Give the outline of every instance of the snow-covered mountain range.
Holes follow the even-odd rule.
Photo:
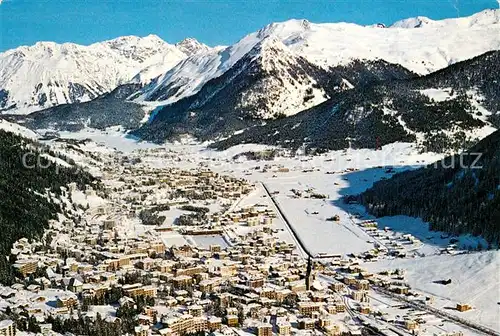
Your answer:
[[[230,136],[236,131],[273,120],[286,118],[318,105],[335,95],[353,88],[384,80],[402,80],[417,76],[403,67],[382,61],[357,61],[344,66],[339,66],[326,69],[312,63],[305,58],[294,53],[278,39],[274,37],[268,37],[257,44],[234,65],[220,76],[209,80],[199,91],[192,95],[157,109],[154,118],[134,133],[137,137],[158,142],[186,134],[205,140],[212,140],[222,136]],[[157,91],[158,95],[169,95],[168,91]]]
[[[143,37],[128,36],[87,46],[65,43],[40,42],[32,46],[23,46],[0,54],[0,109],[16,113],[25,113],[61,104],[87,101],[112,90],[122,84],[132,82],[148,86],[134,96],[137,101],[153,100],[168,104],[198,92],[208,81],[223,74],[262,41],[271,38],[278,40],[292,53],[304,58],[313,64],[325,68],[348,64],[354,60],[381,60],[400,65],[419,74],[426,74],[491,50],[500,49],[500,10],[487,10],[468,17],[436,21],[423,17],[412,18],[400,21],[387,28],[382,25],[363,26],[349,23],[332,23],[316,24],[303,20],[291,20],[279,23],[274,23],[246,36],[232,46],[211,48],[190,37],[172,46],[154,35]]]
[[[267,121],[265,125],[258,124],[236,133],[232,136],[212,146],[221,149],[244,143],[256,143],[282,146],[296,149],[303,146],[308,149],[321,151],[344,149],[350,145],[359,148],[373,148],[395,142],[411,142],[417,144],[423,151],[442,152],[458,152],[469,147],[500,127],[500,82],[497,77],[500,70],[500,51],[492,51],[471,59],[457,63],[429,75],[398,80],[387,80],[359,86],[335,94],[325,102],[302,112],[286,118]],[[175,124],[165,122],[156,129],[175,129]],[[152,128],[150,124],[142,126],[142,131],[154,140],[154,132],[144,132],[144,129]],[[156,123],[162,122],[161,114],[159,114]]]
[[[364,26],[348,23],[332,23],[316,24],[303,20],[291,20],[284,22],[270,24],[258,31],[248,35],[235,44],[224,49],[215,49],[208,53],[187,58],[147,86],[137,98],[141,100],[159,100],[169,104],[198,92],[210,79],[220,76],[259,43],[268,38],[274,38],[282,42],[290,51],[314,64],[324,68],[348,64],[354,60],[383,60],[400,65],[419,74],[426,74],[443,68],[451,64],[471,58],[491,50],[500,49],[500,10],[487,10],[469,17],[436,21],[421,17],[404,20],[396,23],[389,28],[378,26]]]
[[[500,48],[500,10],[487,10],[469,17],[436,21],[422,17],[402,20],[387,28],[382,25],[363,26],[346,23],[313,24],[305,20],[293,20],[270,24],[227,47],[209,47],[191,38],[172,46],[154,35],[142,38],[130,36],[86,46],[42,42],[30,47],[22,47],[0,54],[0,107],[12,113],[45,109],[28,117],[29,127],[49,127],[98,125],[101,129],[118,123],[130,130],[147,121],[134,135],[157,142],[186,133],[207,141],[231,135],[236,131],[293,115],[306,110],[327,111],[327,122],[340,102],[344,110],[350,106],[362,110],[369,109],[367,99],[377,99],[372,105],[381,110],[371,116],[372,126],[379,122],[378,113],[398,126],[398,133],[383,141],[387,142],[416,137],[404,130],[406,126],[398,115],[400,107],[411,118],[409,110],[390,101],[381,103],[376,89],[365,90],[367,86],[381,82],[404,81],[436,71]],[[478,92],[485,97],[498,85],[479,80],[472,84],[462,77],[446,82],[446,87],[427,81],[417,89],[445,93],[449,87]],[[397,100],[414,99],[413,90],[398,84],[406,90],[404,95],[388,86],[380,92],[391,92]],[[291,126],[295,133],[305,132],[300,139],[292,136],[296,144],[310,135],[307,127]],[[487,75],[491,57],[478,59],[480,73]],[[146,119],[143,108],[136,104],[161,105]],[[271,137],[267,131],[273,124],[259,130],[273,143],[278,133],[275,128]],[[356,134],[361,128],[346,128],[337,134]],[[298,116],[301,125],[316,124],[303,121],[316,114]],[[496,117],[497,110],[488,109],[488,123]],[[55,108],[61,104],[87,101],[92,100],[90,104],[71,104]],[[451,79],[463,66],[448,71]],[[452,109],[461,109],[461,100],[457,100]],[[427,100],[418,95],[418,107]],[[436,108],[447,108],[444,103],[437,101]],[[347,110],[342,113],[351,117],[357,114]],[[315,144],[322,148],[320,136]],[[334,147],[345,145],[342,140]],[[121,124],[120,118],[129,118]],[[362,142],[367,145],[372,139]]]
[[[211,49],[191,38],[174,45],[168,44],[157,36],[151,35],[145,37],[127,36],[86,46],[70,43],[58,44],[51,42],[39,42],[32,46],[23,46],[0,54],[0,109],[9,109],[17,113],[26,113],[61,104],[88,101],[121,85],[130,81],[134,76],[148,82],[153,78],[168,70],[180,61],[197,52]]]

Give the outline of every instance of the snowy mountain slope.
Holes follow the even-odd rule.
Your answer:
[[[268,37],[274,37],[282,41],[291,51],[313,63],[325,68],[348,64],[354,60],[373,60],[382,59],[388,62],[400,65],[419,74],[425,74],[444,68],[453,63],[471,58],[491,50],[500,49],[500,10],[487,10],[466,18],[452,19],[437,21],[425,20],[421,18],[411,19],[398,23],[392,28],[383,28],[345,23],[314,24],[304,20],[291,20],[279,23],[273,23],[256,32],[248,35],[232,46],[219,50],[215,49],[206,54],[189,57],[153,82],[134,98],[141,100],[157,100],[171,103],[195,93],[208,81],[223,74],[258,43]],[[422,24],[422,29],[403,29],[421,24],[424,20],[427,24]]]
[[[328,75],[326,71],[293,54],[278,39],[268,38],[259,43],[227,71],[222,75],[207,82],[198,93],[167,106],[158,112],[152,122],[145,125],[135,134],[150,139],[154,138],[159,141],[171,136],[186,133],[194,134],[198,136],[215,136],[249,126],[259,120],[291,115],[322,102],[328,97],[325,88],[328,82]]]
[[[59,44],[51,42],[39,42],[32,46],[23,46],[0,54],[0,109],[11,109],[9,112],[24,113],[61,104],[68,103],[87,101],[107,92],[128,81],[141,70],[149,66],[160,62],[164,64],[162,72],[188,56],[176,47],[165,42],[155,35],[145,37],[127,36],[86,46],[69,43]]]
[[[498,80],[498,75],[500,60],[500,50],[489,52],[467,61],[456,63],[447,68],[417,79],[413,83],[415,88],[428,88],[429,82],[433,82],[435,88],[452,88],[454,89],[451,95],[456,97],[459,93],[469,93],[469,95],[477,95],[482,96],[481,103],[484,104],[485,109],[494,114],[494,119],[499,119],[500,109],[500,84]],[[498,126],[500,126],[500,122],[492,120]]]
[[[176,48],[178,49],[185,54],[189,56],[199,53],[200,53],[206,52],[212,49],[208,46],[200,42],[193,38],[186,38],[180,42],[175,44]]]
[[[163,101],[167,103],[175,102],[182,98],[190,96],[199,91],[208,81],[221,75],[228,70],[241,58],[246,54],[258,43],[262,40],[251,35],[249,35],[236,44],[225,48],[216,48],[206,53],[196,54],[185,59],[176,66],[153,81],[134,97],[136,99],[140,101]]]
[[[32,129],[48,129],[77,132],[86,127],[103,130],[113,126],[121,126],[124,130],[134,129],[140,126],[145,118],[149,107],[140,105],[125,99],[133,92],[140,88],[140,84],[126,84],[118,87],[112,91],[102,95],[97,98],[87,102],[68,104],[64,104],[31,113],[25,116],[7,116],[12,118],[23,125]]]
[[[435,23],[436,22],[431,19],[427,17],[419,16],[418,17],[410,18],[395,22],[394,24],[389,27],[391,28],[421,28]]]
[[[402,28],[406,29],[428,27],[436,28],[440,27],[447,28],[453,27],[462,28],[475,28],[498,24],[500,21],[500,10],[486,10],[469,17],[458,18],[439,20],[433,20],[427,17],[420,16],[397,21],[388,28]]]
[[[327,78],[319,78],[326,75],[298,57],[289,52],[287,47],[278,40],[271,38],[260,43],[245,57],[250,59],[250,62],[257,62],[260,69],[252,69],[253,75],[260,70],[263,74],[254,87],[246,88],[240,92],[236,104],[236,108],[247,111],[252,118],[270,119],[278,115],[288,116],[310,107],[314,106],[324,101],[329,97],[322,86]]]
[[[26,138],[30,139],[35,140],[37,137],[36,133],[27,128],[26,128],[15,123],[12,123],[2,119],[0,119],[0,129],[6,131],[6,132],[10,132],[23,137]]]
[[[387,81],[359,87],[332,95],[332,98],[317,106],[288,118],[270,121],[265,125],[256,126],[214,145],[222,149],[244,143],[254,143],[285,146],[297,149],[303,145],[312,150],[326,150],[347,148],[350,142],[355,147],[372,148],[395,142],[415,142],[425,151],[441,152],[462,150],[491,133],[499,126],[500,104],[500,83],[497,78],[500,65],[500,51],[494,51],[463,62],[458,63],[426,76],[405,80]]]
[[[180,59],[170,57],[170,55],[166,55],[159,61],[154,63],[143,69],[132,78],[131,82],[134,83],[148,84],[150,82],[154,79],[165,73],[178,63]],[[183,58],[194,55],[208,52],[213,49],[193,38],[187,38],[182,41],[176,44],[175,43],[175,48],[186,56],[181,58]]]
[[[162,141],[169,137],[186,133],[202,137],[212,137],[221,134],[230,135],[237,130],[260,123],[264,120],[288,116],[321,103],[334,93],[375,82],[386,80],[400,80],[414,77],[416,75],[401,67],[381,61],[365,62],[354,62],[347,66],[331,68],[327,71],[294,54],[280,41],[274,38],[269,38],[258,44],[230,69],[221,76],[211,80],[196,94],[163,108],[156,102],[144,102],[139,104],[125,99],[142,87],[139,83],[122,85],[110,92],[88,102],[60,105],[32,113],[26,116],[9,116],[12,121],[20,122],[33,129],[53,129],[63,131],[74,131],[87,127],[105,129],[111,126],[119,126],[128,130],[137,128],[145,123],[144,127],[138,132],[145,138],[156,141]],[[150,115],[146,110],[152,110]]]
[[[195,94],[168,105],[157,111],[152,121],[133,134],[145,139],[159,142],[185,134],[189,134],[202,139],[213,139],[218,137],[231,135],[236,131],[270,120],[290,116],[321,103],[337,92],[351,89],[355,85],[365,85],[371,82],[389,79],[401,79],[412,78],[414,74],[399,66],[381,62],[361,62],[353,63],[348,66],[332,68],[328,71],[295,54],[278,39],[274,37],[268,37],[259,43],[227,71],[220,76],[210,80]]]

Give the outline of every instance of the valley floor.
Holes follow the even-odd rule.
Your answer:
[[[382,178],[388,178],[397,171],[415,168],[440,160],[441,155],[429,153],[421,154],[410,144],[394,144],[386,146],[380,151],[370,150],[354,150],[336,151],[318,156],[277,157],[271,161],[253,161],[234,157],[248,151],[265,151],[273,148],[260,145],[240,145],[221,152],[208,150],[200,145],[187,145],[177,144],[166,148],[178,154],[181,166],[192,167],[202,165],[219,172],[245,178],[251,181],[264,183],[272,193],[310,254],[316,256],[358,254],[373,249],[375,244],[381,244],[381,238],[368,233],[359,225],[362,220],[371,218],[360,206],[343,204],[341,197],[360,193]],[[419,219],[405,216],[380,218],[376,220],[380,232],[389,226],[395,242],[406,235],[412,235],[418,242],[405,246],[408,258],[400,259],[389,258],[364,264],[371,272],[400,268],[407,270],[408,281],[412,288],[434,297],[436,307],[456,313],[448,308],[459,303],[469,303],[476,309],[457,315],[500,331],[498,319],[500,315],[500,251],[461,254],[464,248],[474,247],[478,244],[488,246],[481,238],[468,236],[452,237],[442,233],[429,231],[428,224]],[[263,192],[260,188],[257,192],[241,201],[241,205],[254,203]],[[458,249],[451,254],[442,252],[449,246],[451,237],[457,239]],[[453,285],[443,286],[432,282],[441,279],[453,279]],[[294,242],[293,234],[288,230],[282,234],[285,240]],[[156,159],[150,158],[151,165],[162,165]],[[334,216],[340,216],[340,221],[327,221]],[[313,199],[312,194],[323,195],[323,199]],[[135,143],[141,148],[146,148],[145,144]],[[292,190],[299,192],[301,196],[297,196]]]
[[[390,269],[405,269],[408,281],[412,288],[434,299],[433,307],[484,325],[495,330],[500,330],[500,304],[500,252],[496,251],[463,254],[464,249],[480,244],[485,247],[487,243],[482,238],[468,236],[452,237],[441,232],[430,232],[428,224],[419,219],[405,216],[385,217],[376,219],[379,233],[378,237],[364,230],[359,224],[364,220],[375,219],[366,213],[361,206],[344,204],[341,197],[357,194],[369,188],[375,181],[389,177],[398,170],[415,168],[438,160],[440,156],[429,154],[417,155],[411,145],[397,144],[384,147],[382,151],[360,150],[333,152],[317,157],[278,158],[268,163],[247,161],[231,163],[230,167],[220,170],[226,173],[230,172],[257,181],[263,181],[272,192],[276,192],[275,198],[312,256],[359,254],[374,248],[376,244],[382,245],[392,241],[403,243],[406,254],[405,258],[388,258],[362,264],[372,273]],[[467,303],[473,306],[473,310],[463,313],[455,312],[456,303]],[[444,252],[453,237],[457,242],[457,250]],[[452,279],[453,283],[447,286],[433,283],[442,279]],[[417,239],[413,244],[407,244],[404,238],[408,234]],[[265,172],[255,170],[256,166],[264,167],[267,163],[271,167]],[[326,199],[313,199],[312,194],[324,195]],[[332,216],[339,216],[339,221],[327,221]],[[223,152],[211,155],[224,158]],[[390,234],[384,234],[384,228],[390,228]],[[298,197],[292,190],[300,191],[302,195]],[[388,174],[387,167],[393,168]],[[243,146],[242,151],[250,149]],[[227,158],[234,154],[229,152]],[[391,238],[383,240],[384,236]],[[220,168],[215,165],[212,169]],[[434,331],[439,332],[439,327]]]
[[[374,326],[386,335],[411,335],[400,323],[403,318],[424,321],[420,328],[421,335],[452,335],[461,331],[465,335],[483,335],[478,329],[465,326],[468,322],[500,332],[498,318],[500,311],[500,280],[499,276],[500,252],[494,251],[469,253],[465,248],[486,243],[480,238],[467,236],[451,237],[442,233],[429,231],[428,225],[419,219],[402,216],[373,219],[358,204],[345,204],[342,198],[347,195],[358,194],[380,179],[387,178],[399,170],[415,168],[437,160],[441,156],[432,154],[418,154],[415,148],[408,144],[395,144],[384,147],[381,151],[367,150],[351,150],[331,152],[318,156],[278,156],[270,161],[251,161],[238,154],[250,151],[262,151],[272,149],[264,146],[242,145],[220,152],[209,150],[198,144],[179,144],[160,147],[135,141],[125,137],[119,132],[110,130],[107,134],[89,131],[73,134],[73,138],[90,138],[99,144],[86,143],[88,149],[110,153],[123,152],[120,157],[140,158],[140,166],[157,169],[174,167],[178,169],[206,168],[219,173],[245,179],[255,184],[253,191],[230,204],[223,200],[199,205],[207,206],[213,212],[225,209],[226,213],[257,205],[272,209],[277,215],[272,225],[273,237],[294,245],[298,254],[304,260],[312,256],[324,266],[318,271],[315,282],[316,286],[332,286],[339,281],[338,275],[342,273],[345,281],[351,277],[342,267],[344,262],[361,267],[371,274],[389,283],[398,283],[394,275],[379,275],[385,271],[402,270],[404,287],[409,289],[411,296],[389,293],[377,285],[369,289],[366,299],[359,300],[353,297],[355,291],[342,292],[342,299],[345,303],[350,317],[338,316],[340,323]],[[197,236],[181,234],[177,229],[154,233],[138,219],[120,216],[112,219],[121,223],[117,233],[132,240],[147,236],[161,240],[167,247],[187,245],[206,248],[216,245],[226,248],[241,236],[265,229],[265,225],[247,226],[238,224],[225,226],[222,235]],[[163,212],[166,226],[175,226],[174,221],[186,212],[176,207]],[[89,204],[88,218],[97,222],[102,216],[92,210],[99,205]],[[463,303],[471,305],[473,309],[458,313],[456,306]],[[114,175],[113,180],[107,181],[110,186],[123,186]],[[365,305],[369,306],[374,315],[359,313]],[[444,285],[437,282],[449,279],[452,283]],[[465,323],[453,320],[453,316],[464,319]],[[71,237],[62,236],[57,239],[70,241]],[[161,199],[164,195],[158,193],[155,198]],[[440,313],[435,315],[431,309],[437,309]],[[96,305],[95,309],[109,309]]]

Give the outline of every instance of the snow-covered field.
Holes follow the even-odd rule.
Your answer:
[[[373,248],[374,240],[356,225],[355,225],[341,200],[343,196],[362,192],[383,177],[391,177],[385,171],[385,166],[394,166],[396,170],[411,167],[417,167],[438,159],[439,155],[428,154],[418,155],[410,144],[397,144],[384,147],[382,151],[365,150],[337,151],[316,157],[279,158],[269,162],[242,161],[236,162],[228,160],[239,152],[237,147],[224,152],[206,152],[212,160],[219,160],[220,166],[210,164],[218,161],[208,161],[212,169],[241,176],[251,180],[264,182],[271,191],[279,192],[275,197],[290,222],[301,237],[310,253],[315,254],[321,253],[336,254],[359,253]],[[312,193],[326,195],[326,199],[318,199],[293,196],[292,189],[304,192],[309,189]],[[340,222],[327,221],[326,219],[336,215],[340,216]],[[262,169],[267,163],[271,166],[265,171],[255,169],[258,165]],[[243,152],[248,150],[248,144],[238,149]],[[287,172],[279,172],[280,167],[290,170]],[[346,168],[359,169],[354,171],[347,171]]]
[[[28,129],[17,124],[8,122],[8,121],[1,119],[0,120],[0,129],[9,132],[25,137],[30,139],[34,139],[38,136],[35,133]]]
[[[487,252],[464,254],[452,256],[448,255],[431,256],[417,260],[405,259],[386,260],[375,263],[369,263],[364,266],[374,272],[390,269],[405,269],[407,278],[411,287],[436,297],[434,307],[442,308],[461,317],[481,323],[496,330],[500,330],[500,283],[500,251],[488,251]],[[449,308],[455,308],[457,303],[466,303],[475,307],[470,311],[461,313]],[[437,281],[452,279],[450,284],[446,285],[435,283]]]
[[[85,129],[79,132],[58,132],[62,138],[79,139],[91,139],[98,145],[105,146],[125,153],[140,149],[153,148],[157,147],[153,144],[145,142],[139,142],[125,134],[117,128],[110,128],[104,132],[93,129]]]
[[[211,244],[212,245],[218,245],[222,247],[223,249],[228,247],[229,246],[222,236],[218,235],[209,235],[207,236],[188,236],[188,238],[193,240],[196,245],[205,248],[209,248]]]

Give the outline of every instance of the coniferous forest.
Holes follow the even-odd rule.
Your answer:
[[[458,234],[469,233],[482,236],[489,242],[497,245],[500,241],[500,132],[497,131],[480,142],[469,151],[461,155],[449,157],[439,162],[417,170],[403,172],[395,175],[390,179],[376,182],[373,187],[360,195],[359,199],[367,208],[370,212],[378,217],[398,215],[406,215],[420,217],[429,222],[432,230]]]
[[[97,182],[90,174],[83,171],[79,168],[69,159],[52,151],[36,142],[0,129],[0,256],[0,282],[8,284],[12,281],[13,275],[10,265],[12,258],[9,260],[5,257],[10,255],[10,250],[14,242],[23,237],[30,239],[41,238],[49,220],[57,218],[57,213],[63,210],[54,200],[64,192],[60,188],[72,182],[76,182],[80,189]],[[70,167],[61,167],[48,159],[48,155],[64,160],[73,165]]]

